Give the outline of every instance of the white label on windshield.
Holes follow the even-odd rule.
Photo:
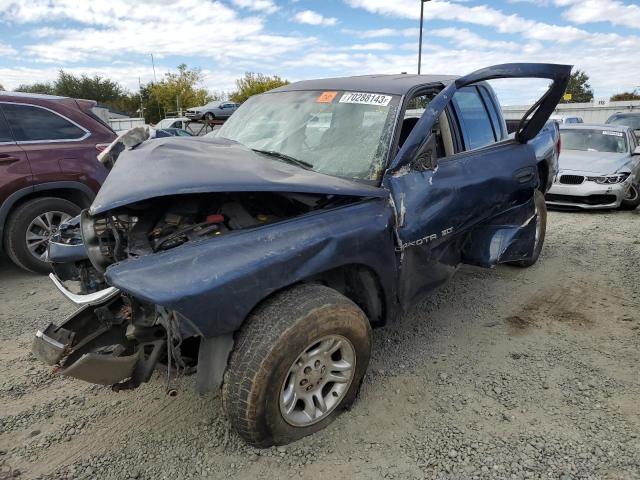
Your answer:
[[[387,106],[391,100],[393,96],[369,93],[357,92],[345,92],[340,99],[339,103],[361,104],[368,105]]]
[[[621,137],[623,137],[623,133],[622,132],[610,131],[602,131],[602,134],[607,135]]]

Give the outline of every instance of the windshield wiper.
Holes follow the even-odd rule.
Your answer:
[[[280,152],[269,150],[251,149],[255,152],[278,158],[288,163],[296,165],[306,169],[312,169],[313,165],[311,163],[301,160],[295,158]]]

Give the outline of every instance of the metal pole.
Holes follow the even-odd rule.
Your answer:
[[[418,74],[422,73],[421,72],[421,67],[422,45],[423,23],[424,6],[424,2],[421,0],[420,22],[419,41],[418,65]]]
[[[431,0],[420,0],[421,5],[420,18],[419,42],[418,65],[418,74],[422,73],[421,72],[421,63],[422,49],[423,27],[424,7],[424,3]]]
[[[154,83],[156,83],[157,82],[155,66],[154,61],[153,55],[152,53],[150,54],[151,58],[152,65],[154,77]]]

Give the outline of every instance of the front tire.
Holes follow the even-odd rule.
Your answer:
[[[626,197],[623,200],[621,204],[621,208],[625,210],[635,210],[640,204],[640,190],[637,184],[632,184],[630,187]]]
[[[212,122],[215,118],[215,117],[211,112],[207,112],[204,116],[204,120],[208,122]]]
[[[535,264],[538,260],[545,240],[547,219],[547,209],[544,195],[541,191],[536,189],[534,193],[534,197],[535,211],[537,215],[536,220],[536,229],[533,253],[531,257],[526,259],[514,262],[512,264],[523,268],[527,268]]]
[[[47,273],[51,271],[50,265],[46,259],[49,238],[56,232],[61,223],[78,215],[81,211],[80,207],[73,203],[64,199],[52,197],[44,197],[30,200],[21,205],[12,213],[7,221],[7,226],[5,236],[5,248],[11,260],[18,266],[26,270],[38,273]]]
[[[338,414],[353,402],[368,366],[371,348],[371,328],[365,315],[357,305],[333,289],[317,284],[302,284],[278,293],[258,307],[250,316],[237,335],[235,348],[231,354],[222,389],[223,405],[233,427],[245,441],[258,447],[287,444],[324,428],[335,419]]]

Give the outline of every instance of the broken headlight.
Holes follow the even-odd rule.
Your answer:
[[[623,174],[618,174],[603,176],[594,176],[586,177],[587,181],[591,181],[595,182],[599,184],[615,184],[624,182],[628,178],[630,174],[628,173],[621,173]]]

